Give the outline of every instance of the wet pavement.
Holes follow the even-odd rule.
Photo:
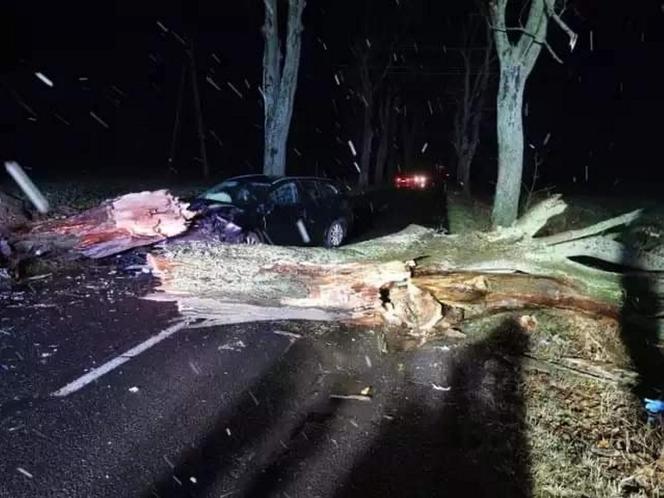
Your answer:
[[[113,260],[33,281],[0,296],[0,497],[234,496],[526,496],[528,487],[527,454],[523,440],[523,413],[519,391],[519,366],[514,360],[525,346],[520,335],[503,332],[467,346],[436,341],[412,352],[386,352],[382,331],[350,329],[337,324],[295,322],[247,324],[208,328],[171,328],[178,316],[173,305],[139,299],[155,285],[150,275],[121,272]],[[73,382],[76,387],[64,396],[52,395]],[[86,375],[95,374],[89,383],[74,383]]]

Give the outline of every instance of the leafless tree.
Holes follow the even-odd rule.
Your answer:
[[[423,105],[418,96],[411,96],[410,99],[404,97],[404,103],[401,109],[401,144],[403,164],[406,169],[415,167],[416,145],[416,139],[422,133],[425,116],[425,111]]]
[[[465,193],[469,196],[471,189],[471,183],[470,176],[472,163],[480,140],[480,127],[484,111],[488,86],[490,78],[493,48],[493,37],[488,24],[476,18],[471,18],[470,23],[465,27],[462,47],[460,53],[463,63],[463,75],[461,91],[457,101],[457,105],[454,120],[454,127],[453,144],[457,160],[456,169],[457,182],[461,185]],[[482,25],[486,26],[485,37],[478,36],[477,32]],[[482,43],[481,49],[476,48],[478,43]]]
[[[264,102],[264,151],[263,172],[269,175],[281,175],[285,174],[287,143],[297,83],[301,47],[302,15],[305,5],[305,0],[288,0],[286,47],[284,52],[281,45],[278,23],[278,0],[264,0],[265,18],[263,33],[265,40],[263,63],[263,84],[262,91]]]
[[[360,158],[360,171],[359,182],[360,186],[369,185],[371,160],[375,133],[374,125],[377,97],[390,68],[389,57],[379,49],[379,43],[373,43],[367,39],[355,41],[351,49],[354,59],[357,74],[356,95],[363,107]]]
[[[374,174],[374,180],[377,185],[386,181],[386,166],[389,156],[389,148],[393,138],[395,126],[395,92],[393,86],[387,85],[385,89],[381,94],[378,106],[378,143],[376,151]]]
[[[529,8],[525,25],[509,26],[506,18],[509,4],[511,12],[514,0],[489,0],[489,9],[495,43],[500,65],[500,77],[497,100],[498,177],[492,216],[494,226],[511,226],[517,218],[523,171],[524,142],[523,127],[523,98],[526,81],[534,66],[543,46],[557,62],[562,62],[547,41],[547,32],[549,21],[553,21],[569,36],[571,50],[575,47],[577,36],[561,17],[565,6],[555,0],[529,0]],[[516,39],[512,40],[512,33]]]

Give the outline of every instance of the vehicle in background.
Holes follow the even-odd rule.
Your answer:
[[[427,190],[435,185],[430,175],[422,173],[414,173],[412,174],[400,174],[395,177],[394,182],[395,189]]]
[[[423,172],[399,173],[394,179],[394,187],[398,189],[425,190],[440,187],[445,187],[451,176],[444,165],[436,164],[433,169],[433,173]]]
[[[249,175],[231,178],[211,188],[191,201],[191,208],[199,213],[199,224],[207,224],[217,231],[221,240],[229,242],[241,242],[249,244],[266,243],[282,245],[322,245],[326,247],[338,247],[345,241],[353,219],[350,203],[340,187],[328,179],[313,177],[276,177],[261,175]]]

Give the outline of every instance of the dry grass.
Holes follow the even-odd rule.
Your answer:
[[[543,233],[550,234],[580,228],[637,209],[643,209],[644,213],[638,224],[657,226],[664,230],[664,204],[659,199],[652,197],[642,197],[582,195],[565,195],[564,199],[568,204],[567,210],[562,214],[553,218],[548,224]],[[451,191],[448,195],[447,203],[449,227],[451,233],[464,233],[476,230],[486,230],[490,227],[491,205],[489,200],[469,199],[460,193]],[[540,196],[535,202],[544,199]]]
[[[535,371],[528,371],[524,377],[524,391],[528,408],[526,425],[531,448],[531,470],[533,477],[535,496],[642,497],[664,497],[664,426],[660,423],[648,425],[641,401],[635,397],[628,386],[606,381],[590,380],[570,374]],[[620,341],[618,327],[609,321],[598,321],[571,315],[549,314],[539,314],[539,327],[531,338],[531,353],[539,358],[554,360],[569,357],[629,368],[629,360]]]
[[[450,234],[465,233],[476,231],[485,231],[490,228],[491,210],[491,206],[488,204],[476,199],[469,199],[462,194],[454,191],[449,191],[447,201],[447,215]]]
[[[650,426],[644,423],[642,406],[629,391],[609,383],[574,379],[567,376],[538,373],[529,373],[524,378],[528,410],[526,425],[531,446],[531,470],[533,477],[535,496],[587,496],[591,497],[638,496],[664,496],[664,433],[661,426]]]

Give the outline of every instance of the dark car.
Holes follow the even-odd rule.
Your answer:
[[[283,245],[321,245],[335,248],[344,242],[352,222],[352,213],[348,200],[340,187],[330,180],[313,177],[274,177],[262,175],[250,175],[231,178],[211,188],[193,200],[191,204],[192,208],[200,213],[202,219],[216,219],[223,223],[223,230],[236,241],[248,243],[269,243]]]

